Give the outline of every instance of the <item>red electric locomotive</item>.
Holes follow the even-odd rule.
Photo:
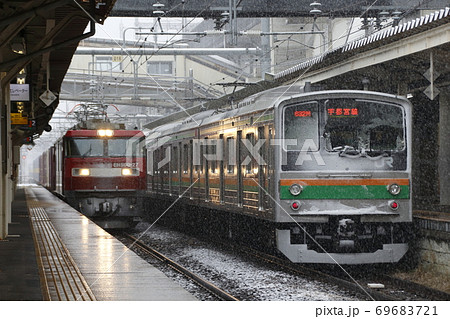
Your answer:
[[[48,152],[55,160],[46,162],[53,166],[50,170],[41,167],[41,172],[48,171],[54,180],[44,185],[63,195],[69,204],[104,228],[124,228],[133,227],[143,217],[143,199],[146,189],[146,153],[144,149],[145,136],[140,130],[125,130],[123,126],[118,124],[91,121],[68,131]]]

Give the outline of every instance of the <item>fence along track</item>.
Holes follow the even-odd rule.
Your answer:
[[[45,209],[41,207],[34,194],[30,188],[26,188],[26,193],[28,209],[32,226],[33,237],[34,237],[41,279],[41,284],[43,291],[44,299],[54,301],[82,301],[94,301],[96,299],[69,252],[63,243],[56,230],[50,220]]]

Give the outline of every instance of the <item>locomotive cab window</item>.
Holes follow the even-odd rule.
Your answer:
[[[318,102],[309,102],[307,103],[291,105],[284,108],[283,116],[284,126],[284,149],[291,151],[300,151],[306,142],[309,151],[318,151],[319,145],[319,125]]]
[[[99,139],[87,138],[68,138],[66,146],[66,155],[73,157],[93,157],[104,156],[104,151],[103,140]]]
[[[121,157],[130,156],[128,157],[142,156],[143,152],[142,144],[144,139],[116,138],[106,139],[90,138],[66,138],[66,155],[70,157],[99,157],[103,156],[116,157]]]
[[[108,156],[113,157],[120,157],[127,156],[129,157],[142,156],[142,149],[143,141],[142,139],[118,138],[114,138],[106,140],[107,146],[107,152]]]

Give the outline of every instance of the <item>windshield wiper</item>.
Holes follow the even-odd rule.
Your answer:
[[[90,154],[92,150],[92,146],[91,144],[89,148],[82,156],[83,158],[89,154]]]
[[[339,151],[339,156],[342,157],[358,158],[362,156],[365,156],[365,152],[357,150],[354,147],[346,145],[344,146],[333,147],[333,151]]]
[[[391,152],[386,150],[380,151],[366,151],[364,148],[360,150],[356,149],[355,148],[351,146],[346,145],[344,146],[340,146],[333,148],[333,151],[339,151],[339,156],[342,157],[355,158],[366,157],[371,160],[377,160],[384,157],[391,157]]]

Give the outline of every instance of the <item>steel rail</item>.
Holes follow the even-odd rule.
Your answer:
[[[324,282],[337,285],[343,287],[351,292],[356,293],[367,298],[366,291],[375,301],[399,301],[402,300],[392,296],[370,288],[365,288],[366,292],[360,290],[362,288],[357,284],[347,280],[337,277],[331,275],[321,271],[307,267],[298,264],[294,264],[289,261],[253,249],[249,247],[245,247],[233,246],[233,249],[238,250],[247,256],[250,254],[259,260],[265,263],[274,265],[288,272],[307,278],[313,277],[315,279]]]
[[[365,292],[361,292],[361,288],[356,284],[352,282],[319,270],[313,269],[309,267],[292,263],[286,260],[253,249],[249,247],[233,246],[234,251],[239,251],[247,256],[250,254],[262,262],[271,264],[284,269],[292,273],[310,277],[312,275],[317,279],[321,281],[325,281],[329,283],[338,285],[357,293],[366,296]],[[386,274],[377,274],[375,277],[385,282],[396,286],[396,288],[401,288],[405,290],[409,293],[417,293],[421,295],[421,297],[426,297],[430,300],[439,300],[446,301],[450,300],[450,294],[413,282],[390,276]],[[400,301],[405,300],[380,291],[375,288],[366,287],[365,289],[376,301]]]
[[[152,248],[133,236],[127,233],[123,233],[124,236],[133,241],[133,245],[137,246],[141,249],[155,258],[168,265],[180,273],[189,278],[218,297],[225,301],[239,301],[238,299],[226,292],[216,286],[208,281],[202,278],[169,258]]]
[[[418,283],[403,279],[391,276],[391,275],[382,274],[378,276],[383,280],[389,281],[405,289],[412,289],[434,301],[450,301],[450,294],[444,291],[439,290],[422,285]]]

